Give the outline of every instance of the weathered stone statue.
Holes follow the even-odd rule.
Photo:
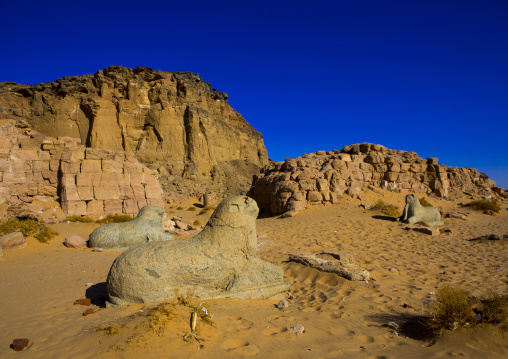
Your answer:
[[[427,223],[431,225],[442,225],[441,218],[439,211],[435,208],[431,207],[423,207],[420,203],[416,194],[408,194],[406,197],[406,204],[403,213],[401,217],[397,218],[397,221],[401,221],[409,224],[413,224],[421,221]]]
[[[185,294],[190,293],[202,299],[225,297],[249,299],[259,299],[275,297],[289,289],[289,283],[283,280],[283,272],[281,268],[256,257],[257,238],[255,221],[259,211],[255,201],[245,196],[231,196],[221,202],[202,231],[194,237],[167,242],[151,242],[131,248],[120,255],[113,263],[107,278],[107,286],[110,302],[119,306],[125,302],[144,303],[173,299],[180,293]]]
[[[142,208],[134,219],[128,222],[107,224],[99,227],[90,234],[89,247],[100,247],[108,249],[114,249],[119,250],[128,248],[140,244],[148,242],[169,241],[175,238],[163,230],[162,219],[164,211],[161,207],[154,205],[147,205]]]

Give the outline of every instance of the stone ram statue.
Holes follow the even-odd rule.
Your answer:
[[[425,222],[431,225],[442,225],[441,218],[439,211],[435,208],[431,207],[423,207],[420,203],[418,197],[414,194],[408,194],[406,197],[406,204],[403,213],[401,217],[397,218],[397,221],[401,221],[410,224],[414,224],[418,222]]]

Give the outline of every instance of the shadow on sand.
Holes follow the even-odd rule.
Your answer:
[[[376,219],[390,221],[394,222],[395,220],[395,218],[394,217],[379,215],[375,215],[370,218]]]
[[[91,299],[92,304],[93,304],[102,308],[105,308],[105,303],[108,299],[108,295],[107,291],[106,282],[102,282],[94,285],[88,288],[85,295],[87,299],[88,298]]]
[[[398,335],[402,335],[412,339],[424,341],[429,341],[429,345],[433,344],[437,338],[433,330],[428,328],[424,323],[428,320],[427,316],[408,313],[389,313],[385,314],[376,314],[365,317],[377,323],[384,327],[388,327],[387,323],[393,322],[397,324],[399,328],[396,331]]]

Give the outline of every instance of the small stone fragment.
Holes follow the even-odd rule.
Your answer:
[[[18,339],[14,339],[12,344],[11,345],[12,349],[15,351],[21,351],[27,347],[29,343],[29,339],[24,338],[20,338]]]
[[[454,322],[452,323],[448,323],[447,325],[447,329],[452,330],[450,331],[454,331],[458,328],[459,324],[458,322]]]
[[[305,330],[303,325],[299,324],[298,324],[294,326],[290,328],[290,329],[296,333],[303,333]]]
[[[75,235],[68,236],[70,237],[65,238],[64,244],[66,247],[73,248],[82,248],[87,246],[86,240],[79,236]]]
[[[10,249],[19,249],[23,248],[27,246],[27,244],[23,235],[21,232],[14,232],[0,237],[0,246],[1,246],[3,250]]]
[[[391,272],[398,272],[398,269],[394,268],[389,268],[388,270]]]
[[[82,299],[77,299],[74,303],[74,305],[78,305],[89,306],[91,305],[91,299],[89,298],[80,298]]]
[[[416,231],[433,236],[435,235],[439,235],[440,231],[439,228],[431,227],[422,227],[418,228],[413,228],[414,231]]]
[[[85,316],[95,313],[95,312],[92,308],[88,308],[83,314],[83,316]]]
[[[281,310],[288,307],[289,306],[288,301],[284,299],[285,300],[281,300],[277,305],[277,308]]]
[[[93,247],[92,251],[95,252],[102,252],[103,250],[103,248],[101,247]]]
[[[395,322],[389,322],[385,325],[389,328],[393,330],[398,331],[400,330],[400,325]]]

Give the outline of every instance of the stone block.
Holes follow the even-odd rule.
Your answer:
[[[164,208],[164,202],[163,200],[159,198],[160,199],[147,199],[147,203],[151,205],[156,205],[160,207]]]
[[[427,158],[426,160],[427,164],[432,165],[437,165],[438,163],[438,158]]]
[[[6,137],[2,136],[0,138],[0,149],[12,149],[14,146],[12,141]]]
[[[24,184],[18,184],[11,188],[11,193],[14,193],[20,196],[34,196],[38,194],[38,185],[35,183],[28,183]]]
[[[130,186],[120,185],[119,188],[119,199],[126,200],[130,199],[134,199],[134,193],[131,187]]]
[[[61,185],[64,187],[68,186],[72,187],[76,186],[76,175],[69,173],[63,173],[61,177]]]
[[[109,185],[111,186],[94,186],[94,195],[95,199],[100,200],[114,200],[112,199],[118,200],[119,198],[119,191],[118,186],[114,185]]]
[[[146,198],[145,195],[145,190],[144,186],[140,185],[135,185],[130,187],[133,189],[134,199],[138,200],[143,200]]]
[[[108,160],[104,159],[106,160],[102,160],[102,169],[103,173],[115,173],[119,174],[123,173],[123,165],[124,165],[123,161],[121,162],[113,160]]]
[[[98,216],[103,214],[104,212],[104,202],[101,200],[91,200],[86,203],[86,210],[88,215],[91,216]]]
[[[78,185],[77,190],[80,200],[88,201],[94,199],[94,194],[93,187],[91,186],[79,186]]]
[[[62,151],[61,158],[63,160],[84,160],[85,156],[84,150],[73,150],[66,148]]]
[[[401,163],[400,166],[400,171],[403,172],[408,172],[410,170],[411,164],[409,163]]]
[[[11,159],[15,159],[29,161],[38,160],[39,158],[38,150],[32,149],[28,150],[20,149],[12,149],[10,153]]]
[[[123,202],[123,212],[127,214],[131,214],[134,215],[138,213],[139,211],[138,204],[137,206],[137,201],[133,199],[125,199]]]
[[[57,196],[57,187],[55,183],[54,185],[48,184],[39,184],[38,183],[37,188],[38,195],[42,196],[46,196],[56,198]]]
[[[142,199],[144,200],[137,200],[138,209],[140,209],[147,205],[148,203],[146,199]]]
[[[384,176],[384,178],[386,181],[393,182],[397,180],[398,179],[399,173],[395,172],[386,172]]]
[[[75,215],[79,216],[83,216],[87,214],[87,207],[85,202],[83,201],[62,201],[61,204],[62,209],[64,213],[65,213],[69,216]]]
[[[123,212],[123,201],[121,200],[105,200],[104,203],[104,213],[107,214],[122,214]]]
[[[141,173],[131,173],[130,176],[130,180],[131,186],[136,185],[140,185],[145,183],[145,174]]]
[[[37,160],[35,161],[33,161],[32,167],[32,171],[34,172],[38,172],[49,171],[49,161],[45,161]]]
[[[162,196],[162,191],[160,187],[158,186],[145,186],[145,197],[148,199],[160,199]]]
[[[50,151],[46,151],[40,150],[38,152],[38,160],[48,161],[51,160],[51,156],[49,152]]]
[[[125,162],[124,165],[124,173],[142,173],[143,171],[143,167],[141,164],[137,163]]]
[[[10,157],[10,150],[6,149],[0,149],[0,159],[6,159]]]
[[[14,172],[32,172],[32,168],[31,165],[32,161],[16,160],[11,160],[10,163],[11,170]]]
[[[23,184],[27,182],[27,172],[20,172],[10,171],[8,172],[4,172],[3,175],[3,182],[7,184]]]
[[[58,177],[57,172],[49,171],[44,171],[46,172],[42,172],[41,174],[44,179],[45,180],[51,184],[57,184],[58,182]]]
[[[146,185],[151,186],[159,186],[159,183],[157,179],[154,175],[149,174],[145,174],[144,180]],[[287,175],[290,176],[289,172]]]
[[[100,178],[99,185],[104,186],[118,185],[118,174],[110,173],[100,173],[100,175],[96,175],[96,178]]]
[[[4,159],[0,159],[0,172],[7,172],[11,170],[11,161]]]
[[[79,201],[80,199],[79,195],[78,194],[77,187],[75,186],[64,186],[62,189],[62,201]]]
[[[89,186],[93,186],[94,184],[93,180],[95,175],[96,174],[88,173],[77,173],[75,177],[77,187],[78,186],[82,186],[80,187]]]
[[[102,169],[102,161],[97,159],[89,160],[90,159],[86,159],[81,162],[81,172],[84,173],[101,173]]]
[[[394,172],[400,172],[401,170],[401,164],[397,163],[392,163],[388,165],[389,171]]]
[[[50,160],[49,164],[49,168],[50,170],[55,172],[59,170],[60,166],[60,160]]]
[[[314,191],[309,191],[307,194],[307,200],[310,202],[321,202],[323,198],[320,192]]]
[[[60,165],[62,173],[68,173],[75,174],[79,172],[80,168],[81,160],[62,160],[61,162],[60,160]]]

